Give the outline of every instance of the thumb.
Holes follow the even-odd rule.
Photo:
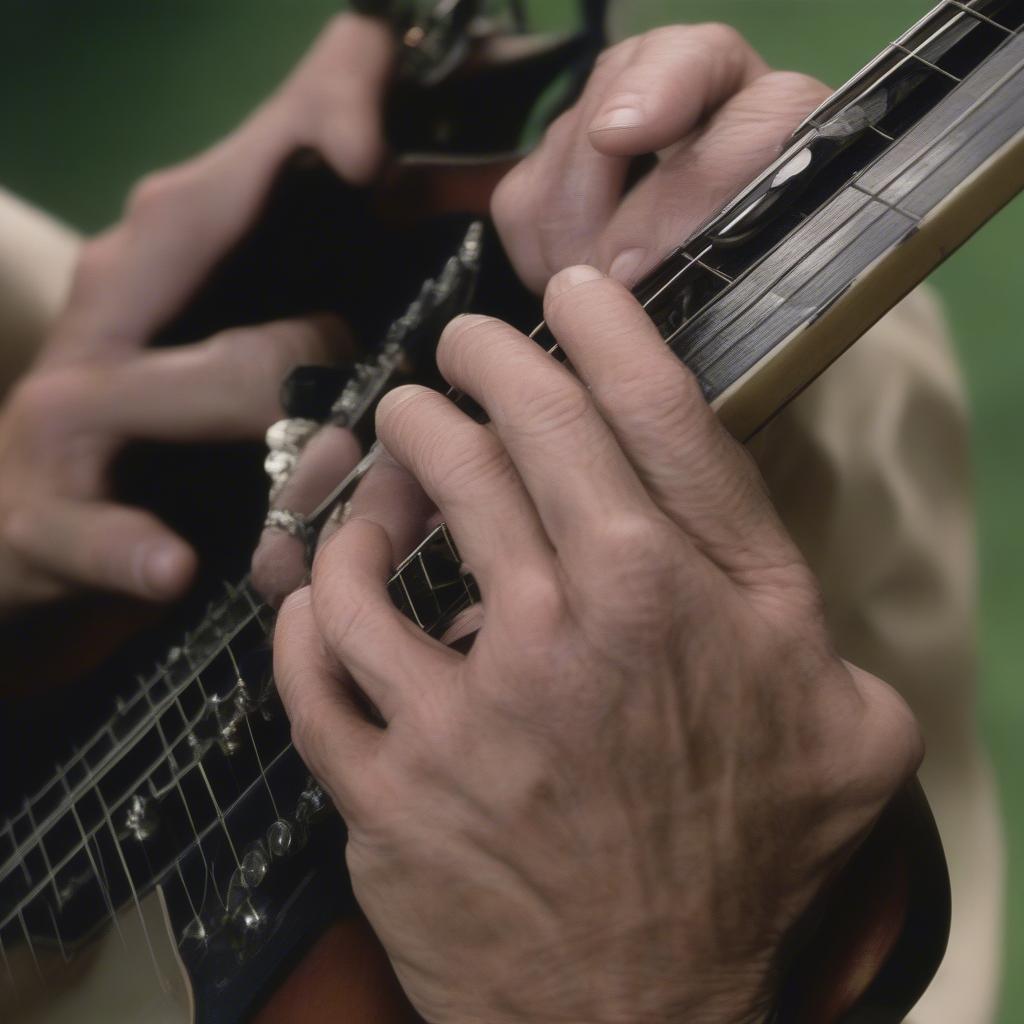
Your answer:
[[[197,570],[197,557],[189,545],[148,512],[110,503],[95,503],[55,498],[13,510],[4,527],[4,540],[39,573],[55,577],[68,587],[80,587],[119,592],[148,601],[167,602],[185,593]]]

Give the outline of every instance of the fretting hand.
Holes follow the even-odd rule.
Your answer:
[[[733,28],[715,24],[661,28],[618,44],[603,55],[578,102],[555,122],[537,149],[504,178],[492,201],[493,218],[522,281],[540,292],[555,272],[574,263],[591,262],[623,283],[632,284],[771,162],[795,127],[830,91],[821,83],[800,74],[772,71]],[[332,490],[351,445],[349,436],[329,429],[299,464],[293,484],[279,497],[279,506],[309,513]],[[255,581],[275,603],[306,578],[301,542],[267,530],[254,562]],[[622,192],[634,157],[658,150],[657,165],[625,196]]]
[[[274,668],[298,749],[348,821],[347,859],[356,893],[417,1009],[432,1022],[761,1022],[769,1011],[785,936],[921,758],[920,734],[905,704],[886,684],[840,660],[829,644],[816,583],[773,511],[753,462],[719,425],[696,384],[625,289],[589,267],[557,275],[547,290],[546,315],[578,378],[504,323],[476,317],[456,320],[443,337],[438,360],[446,378],[485,407],[492,425],[480,427],[441,395],[419,388],[398,389],[379,408],[377,431],[391,458],[378,473],[386,501],[364,495],[315,560],[312,585],[285,602],[277,625]],[[384,583],[422,509],[397,506],[387,492],[413,493],[416,480],[445,518],[483,594],[484,621],[469,655],[458,654],[425,636],[392,605]],[[386,729],[367,717],[365,697],[378,709]]]

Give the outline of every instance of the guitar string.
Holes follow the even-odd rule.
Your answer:
[[[72,803],[71,812],[83,841],[83,845],[92,870],[96,879],[110,919],[125,949],[128,950],[128,944],[120,925],[118,917],[110,897],[109,886],[101,876],[98,866],[92,852],[91,843],[86,837],[80,816],[76,804]]]
[[[155,974],[162,990],[165,986],[165,981],[158,962],[136,887],[115,829],[105,800],[97,785],[95,792],[112,838],[115,849],[125,875],[140,924]]]
[[[1005,75],[1003,79],[989,90],[965,112],[954,124],[954,126],[960,123],[978,108],[1000,87],[1017,74],[1022,66],[1024,66],[1024,62],[1023,61]],[[918,154],[908,163],[907,167],[912,166],[914,163],[923,158],[932,147],[930,146]],[[247,585],[244,582],[242,589],[245,593],[245,597],[250,605],[255,611],[257,607],[249,594]],[[1008,33],[1011,38],[1016,37],[1021,34],[1021,29],[1014,30],[1000,25],[999,28]],[[186,681],[181,684],[179,692],[184,692],[195,680],[195,676],[190,676]],[[289,743],[270,763],[272,765],[285,753],[292,748]],[[240,626],[233,629],[234,636],[243,629],[245,625],[252,621],[252,618],[257,616],[250,616],[247,621]],[[952,3],[952,0],[945,0],[947,1],[935,10],[939,11],[943,7],[951,5],[952,6],[961,7],[963,5]],[[130,749],[126,742],[122,742],[122,749],[119,756],[123,757],[126,749]],[[167,676],[166,671],[162,673],[158,673],[158,677],[166,681]],[[979,13],[972,10],[966,12],[972,17],[976,16]],[[36,842],[41,842],[41,836],[37,833],[34,837]],[[906,167],[894,175],[893,180],[903,173]],[[229,807],[229,811],[236,806],[239,801],[234,801]],[[223,826],[223,815],[218,806],[219,817]],[[943,137],[949,133],[948,131],[931,145],[937,144],[937,142]],[[8,872],[0,871],[0,877],[3,877],[5,873],[10,873]],[[216,799],[211,792],[211,796],[216,806]],[[209,660],[210,660],[221,652],[217,651]],[[64,812],[62,808],[62,812],[58,812],[58,816],[62,816]],[[827,235],[823,241],[823,243],[829,240]],[[101,734],[104,732],[109,732],[109,728],[106,730],[101,730]],[[227,836],[233,848],[233,843],[231,843],[230,835]],[[2,923],[5,924],[10,920],[10,917]],[[982,19],[987,22],[992,19],[986,18]],[[7,824],[9,830],[11,830],[9,820]],[[16,851],[15,857],[19,857],[19,852]],[[48,790],[49,786],[42,792],[44,793]],[[885,187],[892,183],[890,180]],[[226,825],[225,828],[225,834],[227,835]],[[953,130],[952,126],[949,131]],[[898,211],[902,213],[906,211]],[[237,854],[236,856],[236,863],[237,861]],[[987,60],[991,58],[986,58]]]
[[[957,21],[966,17],[983,17],[984,20],[993,24],[997,24],[991,19],[974,10],[952,0],[946,0],[946,2],[940,5],[929,15],[921,20],[926,22],[929,17],[934,17],[940,14],[944,8],[951,7],[959,8],[959,12],[952,21],[943,26],[927,40],[921,44],[922,46],[932,39],[939,37],[943,32],[947,32],[951,26],[957,23]],[[897,67],[890,70],[881,80],[883,83],[887,77],[895,73],[899,68],[899,64]],[[1014,31],[1004,26],[997,26],[1004,31],[1012,35]],[[250,606],[254,606],[248,593],[247,588],[244,588],[245,597],[249,599]],[[914,30],[910,29],[901,39],[910,36]],[[129,703],[129,707],[136,702],[137,697]],[[980,0],[972,0],[972,2],[980,2]],[[892,46],[899,46],[898,42]]]
[[[253,752],[257,762],[260,776],[264,783],[276,820],[281,820],[281,815],[264,768],[263,760],[259,749],[252,726],[250,713],[246,710],[243,716],[247,729]],[[239,665],[232,649],[228,644],[227,652],[239,685],[243,688],[243,692],[247,691],[248,687],[243,678]]]
[[[181,801],[192,832],[198,844],[199,855],[203,865],[204,873],[210,875],[210,867],[201,843],[198,843],[199,835],[189,802],[186,797],[181,784],[184,773],[179,770],[176,758],[171,747],[167,742],[160,716],[156,716],[154,720],[160,737],[162,746],[169,761],[174,786]],[[192,899],[182,876],[182,883],[185,888],[190,904],[192,904]],[[152,707],[151,697],[147,696],[148,701]],[[205,891],[203,902],[205,904]],[[150,783],[152,788],[152,777]]]

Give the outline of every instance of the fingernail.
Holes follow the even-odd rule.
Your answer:
[[[566,292],[579,285],[586,283],[603,279],[604,275],[600,271],[593,267],[585,265],[570,266],[556,274],[549,282],[546,293],[548,299],[553,298]]]
[[[635,128],[641,126],[644,120],[642,113],[638,108],[630,106],[621,106],[598,115],[592,122],[589,131],[594,132],[613,130],[622,130]]]
[[[620,253],[613,262],[609,270],[609,276],[619,282],[627,286],[633,286],[639,278],[641,271],[648,259],[648,250],[641,248],[631,248]]]
[[[161,598],[176,595],[185,586],[189,559],[179,547],[171,545],[161,545],[142,550],[137,575],[144,590],[154,597]]]

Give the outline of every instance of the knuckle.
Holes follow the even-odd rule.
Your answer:
[[[647,571],[659,569],[666,564],[668,553],[678,538],[673,527],[660,517],[637,512],[627,512],[606,518],[596,532],[595,544],[607,566],[626,566],[629,571]]]
[[[748,44],[741,32],[734,27],[724,22],[712,21],[693,26],[692,32],[683,31],[690,40],[699,37],[702,44],[723,52],[729,52],[748,49]]]
[[[440,491],[456,494],[465,489],[471,489],[476,492],[494,487],[512,478],[514,471],[511,461],[506,452],[487,430],[466,430],[465,436],[437,438],[435,443],[438,457],[434,460],[438,468],[435,481]]]
[[[172,206],[182,191],[182,177],[178,170],[162,170],[145,175],[133,186],[129,193],[124,211],[130,220],[143,220]]]
[[[564,380],[553,381],[534,389],[522,397],[519,403],[519,418],[526,432],[542,434],[564,431],[582,422],[591,414],[592,408],[591,398],[581,383],[567,376]]]
[[[83,399],[95,390],[98,381],[97,374],[86,369],[68,368],[48,372],[28,375],[17,387],[10,400],[12,412],[29,431],[47,432],[65,421],[69,410],[79,405]]]
[[[74,299],[80,300],[96,291],[108,280],[117,260],[120,248],[119,236],[116,229],[86,241],[80,248],[73,277],[72,288]]]
[[[552,573],[537,569],[521,568],[503,590],[501,601],[510,620],[516,624],[517,648],[521,656],[528,657],[531,650],[542,657],[550,653],[553,639],[561,634],[569,617],[568,600],[563,588]]]
[[[450,372],[459,368],[474,351],[487,351],[488,339],[495,339],[505,333],[507,327],[499,321],[489,317],[477,315],[463,315],[452,320],[445,329],[438,344],[436,358],[439,367],[447,377]]]
[[[492,218],[498,230],[504,235],[529,211],[528,191],[528,176],[522,162],[504,176],[493,192],[490,205]]]
[[[385,447],[406,450],[412,445],[424,445],[434,432],[424,432],[424,423],[440,396],[425,388],[415,386],[401,389],[401,397],[379,408],[377,415],[377,432]]]
[[[288,708],[292,742],[309,771],[318,779],[323,779],[327,776],[329,768],[328,745],[321,717],[316,714],[301,700],[294,700]]]
[[[789,109],[801,113],[810,108],[816,106],[830,95],[830,90],[825,84],[811,76],[800,72],[784,70],[770,72],[757,81],[754,87],[767,98],[783,103]]]

